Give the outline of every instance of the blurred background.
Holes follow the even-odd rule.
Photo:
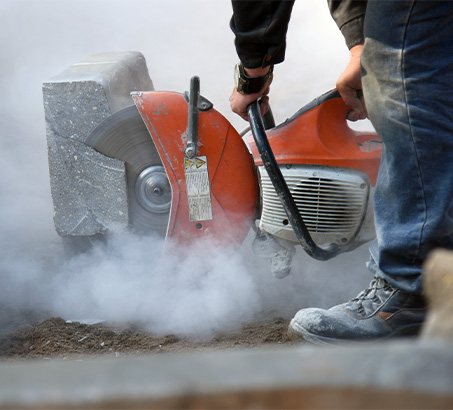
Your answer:
[[[209,274],[198,277],[192,268],[197,261],[179,258],[171,263],[160,259],[159,246],[154,246],[151,239],[134,237],[126,232],[122,238],[112,238],[108,245],[69,260],[62,251],[61,240],[54,230],[47,158],[46,136],[41,87],[42,83],[91,53],[135,50],[144,54],[155,90],[186,91],[193,74],[201,77],[201,93],[240,131],[248,124],[230,112],[228,99],[233,86],[233,69],[237,59],[229,23],[232,11],[229,0],[0,0],[1,65],[0,70],[0,305],[3,312],[41,312],[45,315],[60,315],[66,319],[94,316],[111,319],[128,320],[140,319],[149,323],[153,331],[189,334],[211,334],[219,329],[243,323],[264,315],[292,316],[297,309],[307,306],[327,307],[355,296],[372,279],[366,270],[367,246],[328,262],[314,262],[299,249],[291,276],[281,280],[273,278],[266,261],[256,260],[246,242],[239,253],[229,250],[213,250],[210,256]],[[280,123],[312,99],[332,88],[350,56],[343,39],[329,13],[326,1],[305,0],[296,2],[289,30],[286,62],[276,67],[270,98],[276,122]],[[13,324],[11,319],[0,321],[0,333],[9,330]]]

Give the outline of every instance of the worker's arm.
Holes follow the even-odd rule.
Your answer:
[[[328,0],[329,9],[334,20],[344,36],[346,44],[350,50],[351,54],[350,60],[347,66],[336,82],[337,89],[345,102],[351,110],[347,118],[354,121],[368,117],[364,99],[361,93],[357,94],[358,90],[362,90],[360,59],[364,41],[364,23],[367,4],[367,0]]]
[[[328,0],[329,9],[332,17],[336,23],[345,39],[346,44],[349,49],[359,44],[364,44],[364,33],[363,29],[367,5],[367,0]]]
[[[294,0],[272,1],[256,1],[232,0],[233,14],[230,22],[230,26],[235,36],[235,44],[237,53],[244,66],[250,69],[262,67],[261,68],[280,63],[284,60],[286,45],[286,36],[292,9],[294,4]]]
[[[254,1],[232,0],[233,11],[230,26],[235,36],[235,42],[236,50],[245,72],[248,77],[264,77],[269,71],[271,66],[282,62],[285,58],[286,42],[286,36],[294,0],[274,1]],[[260,103],[262,116],[268,109],[268,98],[269,88],[272,81],[272,75],[258,92],[250,94],[242,94],[235,87],[230,97],[231,109],[245,120],[249,119],[246,110],[249,104],[261,97]]]
[[[248,76],[253,77],[259,77],[266,74],[270,65],[277,64],[284,60],[286,47],[286,35],[294,1],[254,1],[232,0],[233,14],[230,25],[235,37],[236,50]],[[337,82],[337,87],[345,102],[351,109],[349,119],[354,120],[365,118],[367,114],[363,98],[357,96],[356,91],[361,89],[360,62],[360,57],[363,41],[363,25],[366,8],[366,1],[340,0],[328,0],[332,15],[345,37],[346,42],[351,51],[351,59],[346,69]],[[259,92],[251,94],[242,94],[235,87],[230,97],[231,110],[247,120],[247,106],[252,102],[261,97],[261,111],[263,115],[268,110],[268,99],[269,87],[272,81],[272,76]]]

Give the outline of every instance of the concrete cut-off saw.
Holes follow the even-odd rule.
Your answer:
[[[329,91],[305,106],[280,125],[275,126],[271,111],[261,118],[259,101],[248,106],[250,128],[240,135],[229,122],[215,109],[210,101],[200,95],[199,77],[192,77],[189,92],[184,93],[156,91],[132,93],[133,105],[116,112],[99,124],[84,142],[105,155],[126,161],[130,227],[141,233],[156,232],[179,244],[192,243],[200,238],[211,238],[224,243],[242,243],[252,228],[256,231],[252,246],[256,254],[270,259],[274,275],[281,278],[289,273],[295,245],[300,244],[308,255],[318,260],[327,260],[343,252],[352,250],[374,238],[373,194],[381,156],[381,143],[376,133],[351,130],[347,121],[348,108],[336,90]]]

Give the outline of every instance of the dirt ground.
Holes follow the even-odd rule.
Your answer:
[[[181,338],[171,334],[159,337],[154,336],[140,329],[137,325],[117,326],[110,326],[104,323],[92,324],[86,324],[78,322],[67,322],[58,316],[44,320],[35,326],[24,326],[20,329],[0,337],[0,361],[5,361],[31,359],[81,359],[95,356],[106,355],[117,357],[148,353],[161,353],[184,352],[211,349],[244,348],[250,348],[262,346],[276,346],[293,344],[286,335],[289,320],[281,318],[276,318],[245,325],[240,331],[226,334],[220,334],[208,340],[197,340]]]

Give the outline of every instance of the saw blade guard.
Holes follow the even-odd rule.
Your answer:
[[[258,189],[256,171],[250,152],[241,137],[228,121],[209,104],[201,102],[197,124],[196,155],[186,156],[190,130],[188,116],[189,101],[186,95],[180,93],[158,91],[160,92],[139,92],[131,94],[134,102],[147,128],[157,150],[171,186],[172,198],[167,230],[167,238],[180,243],[187,243],[200,238],[213,238],[216,242],[233,243],[242,243],[255,220],[258,201]]]

